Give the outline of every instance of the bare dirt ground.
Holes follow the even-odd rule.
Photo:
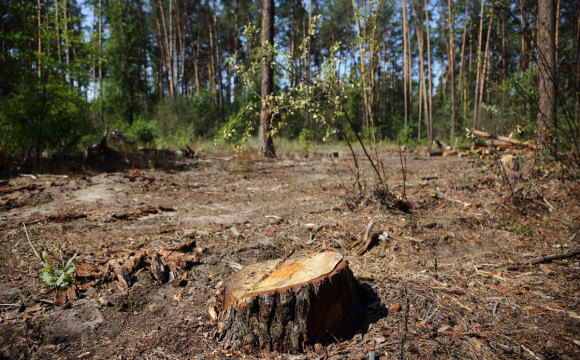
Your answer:
[[[248,154],[232,159],[206,156],[205,160],[180,160],[156,170],[147,169],[102,173],[88,171],[66,177],[16,177],[0,185],[13,190],[0,194],[0,303],[22,305],[0,307],[0,359],[132,359],[301,358],[366,359],[373,350],[377,359],[413,358],[510,359],[580,359],[580,258],[574,257],[510,272],[505,267],[542,256],[569,252],[580,247],[580,187],[578,182],[555,180],[552,175],[533,179],[517,209],[506,197],[506,190],[493,174],[484,174],[462,158],[429,158],[417,153],[406,153],[407,165],[406,191],[412,214],[385,209],[371,200],[352,210],[345,206],[341,181],[350,182],[352,162],[343,150],[334,165],[325,153],[313,154],[307,159],[295,157],[272,160],[259,160]],[[318,248],[328,245],[342,250],[363,290],[364,314],[359,332],[342,341],[312,347],[304,355],[238,353],[214,338],[216,324],[208,312],[208,301],[217,296],[224,281],[237,270],[235,266],[285,256],[295,249]],[[195,239],[199,264],[179,269],[179,279],[163,285],[155,282],[148,271],[137,272],[130,288],[125,290],[117,283],[91,280],[91,269],[101,269],[110,259],[126,256],[139,250],[177,245]],[[65,260],[77,252],[77,292],[59,293],[43,285],[37,273],[42,267],[26,240],[23,223],[31,230],[33,244],[59,257],[59,248]],[[398,152],[384,151],[378,154],[384,161],[391,191],[404,192]],[[363,234],[370,219],[375,219],[374,236],[385,233],[363,256],[345,248]],[[313,227],[324,226],[312,237]]]

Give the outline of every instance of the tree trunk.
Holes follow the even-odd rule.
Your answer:
[[[480,53],[482,45],[483,24],[484,10],[484,1],[486,0],[481,0],[480,23],[479,31],[477,48],[476,50],[477,62],[475,90],[474,103],[474,109],[473,128],[476,128],[477,123],[478,119],[478,106],[479,84],[481,73],[480,75],[481,67],[481,55]]]
[[[254,264],[242,269],[228,280],[223,290],[221,321],[218,326],[217,337],[227,342],[234,348],[262,354],[272,351],[290,353],[303,352],[305,346],[320,342],[325,343],[347,338],[357,327],[357,321],[360,315],[360,302],[357,291],[357,284],[347,262],[337,250],[331,249],[321,252],[310,251],[296,254],[286,261],[280,259]]]
[[[218,8],[216,4],[215,0],[213,0],[213,19],[215,26],[216,61],[217,81],[217,88],[216,88],[221,121],[224,121],[223,96],[222,89],[223,83],[221,67],[222,63],[221,58],[221,54],[219,36],[219,24],[217,20],[217,16]]]
[[[209,84],[210,90],[214,95],[214,105],[217,106],[218,102],[216,90],[216,84],[215,73],[216,75],[215,66],[215,57],[214,40],[212,20],[211,13],[212,9],[210,7],[209,2],[210,1],[206,0],[206,4],[205,4],[207,12],[207,17],[209,37],[209,49],[210,55],[208,71]]]
[[[520,60],[518,64],[518,73],[521,69],[521,71],[525,71],[526,64],[525,47],[526,42],[525,41],[525,35],[526,31],[525,27],[523,6],[523,0],[519,0],[520,14],[520,30],[521,38],[520,36],[521,43]]]
[[[41,26],[42,22],[41,17],[41,0],[37,0],[37,13],[38,35],[38,45],[37,66],[37,75],[40,79],[42,75],[41,66],[42,43],[41,34],[42,33]]]
[[[450,139],[453,139],[455,132],[456,121],[455,116],[455,79],[454,75],[455,69],[455,28],[453,8],[453,0],[448,0],[449,24],[449,50],[448,67],[450,76],[451,92],[451,120],[450,135]]]
[[[489,60],[489,49],[491,33],[492,25],[494,18],[493,12],[490,18],[488,28],[486,43],[485,49],[483,53],[484,59],[480,76],[479,93],[479,100],[475,100],[478,101],[478,110],[477,118],[480,119],[481,110],[481,106],[483,99],[483,95],[485,88],[485,84],[486,76],[488,68]]]
[[[443,103],[447,102],[446,101],[446,95],[447,83],[446,79],[449,74],[449,71],[445,72],[445,65],[444,56],[445,52],[441,51],[441,91]],[[443,7],[443,0],[440,0],[439,2],[441,14],[441,18],[443,23],[441,29],[441,33],[443,44],[445,44],[447,57],[449,55],[449,46],[448,48],[449,43],[446,39],[446,26],[447,28],[445,13]]]
[[[551,141],[553,134],[553,130],[557,127],[556,116],[556,75],[555,52],[555,21],[554,2],[551,0],[538,0],[538,51],[539,97],[539,107],[540,113],[538,117],[538,132],[541,143],[554,151],[554,147]]]
[[[466,41],[467,36],[466,35],[468,19],[468,15],[469,1],[466,1],[465,8],[464,23],[463,30],[462,45],[460,61],[460,72],[459,76],[460,80],[460,91],[462,95],[463,101],[463,121],[466,122],[466,93],[465,88],[466,90],[466,85],[465,78],[463,70],[464,64],[465,49]]]
[[[418,130],[418,134],[417,138],[419,142],[421,139],[421,121],[422,111],[424,111],[424,115],[425,123],[428,128],[428,113],[427,94],[425,81],[424,56],[422,21],[420,16],[421,12],[417,13],[414,7],[412,7],[415,16],[417,27],[416,33],[417,35],[419,55],[419,99]]]
[[[67,10],[68,4],[66,0],[63,0],[63,22],[64,20],[63,32],[65,43],[65,55],[67,71],[66,77],[67,76],[72,87],[73,83],[72,77],[70,73],[70,53],[68,33],[68,24],[69,20],[67,14]]]
[[[169,36],[166,24],[164,10],[162,5],[161,0],[158,0],[159,10],[161,17],[165,42],[163,47],[165,56],[165,67],[168,73],[169,77],[169,91],[170,99],[173,100],[174,98],[174,90],[172,62],[171,29],[171,25],[170,23]],[[170,12],[169,18],[171,22],[171,10]],[[170,1],[170,5],[173,3]]]
[[[428,141],[431,142],[433,138],[432,108],[433,98],[432,86],[433,82],[432,76],[431,57],[430,32],[430,25],[428,5],[428,1],[425,0],[424,6],[425,8],[427,44],[427,55],[428,77],[428,132]]]
[[[408,30],[407,9],[406,0],[402,0],[403,12],[403,42],[404,64],[404,94],[403,92],[404,100],[404,123],[405,129],[407,128],[409,120],[408,121],[410,111],[409,110],[410,105],[408,99],[409,101],[409,88],[408,79],[410,71],[409,66],[409,60],[408,62],[409,55],[407,51],[409,45],[407,36]]]
[[[62,64],[61,47],[60,30],[59,11],[59,7],[58,0],[55,0],[54,5],[55,3],[55,29],[56,33],[57,53],[57,57],[60,64]]]
[[[99,0],[99,13],[98,18],[99,16],[98,22],[99,22],[98,26],[99,50],[98,54],[99,58],[98,64],[99,68],[99,111],[101,126],[103,129],[105,126],[104,120],[103,105],[103,94],[102,89],[103,85],[102,76],[102,0]]]
[[[267,49],[262,48],[262,57],[261,104],[258,151],[261,156],[270,157],[275,157],[275,152],[271,132],[271,126],[272,116],[268,98],[273,94],[274,85],[273,82],[273,70]],[[261,41],[264,47],[273,45],[274,41],[274,19],[275,13],[274,0],[262,0],[262,37]]]

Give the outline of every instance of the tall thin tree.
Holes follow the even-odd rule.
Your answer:
[[[274,23],[275,9],[274,0],[262,0],[262,31],[261,35],[262,51],[262,58],[261,101],[259,136],[258,152],[261,156],[268,157],[275,157],[275,152],[271,132],[272,126],[271,122],[272,120],[271,107],[268,103],[268,98],[273,94],[274,84],[274,73],[270,57],[270,46],[273,46],[274,40]]]

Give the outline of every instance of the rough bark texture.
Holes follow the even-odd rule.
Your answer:
[[[263,47],[274,44],[274,13],[275,9],[273,0],[262,0],[262,6],[262,69],[261,92],[262,101],[260,117],[259,140],[258,151],[261,156],[270,157],[276,157],[271,134],[271,112],[270,107],[265,100],[273,93],[273,69],[268,54],[268,50]]]
[[[356,282],[346,260],[341,259],[334,269],[328,273],[305,282],[266,291],[251,292],[239,298],[227,285],[224,291],[223,311],[220,315],[218,338],[227,342],[234,348],[244,350],[250,353],[260,351],[273,351],[294,353],[303,351],[305,346],[318,342],[325,343],[348,337],[357,327],[357,316],[360,309]],[[268,278],[276,277],[276,273],[285,268],[297,267],[293,260],[272,264],[265,272],[272,274]],[[245,274],[243,269],[227,283],[240,283],[247,275],[254,276],[254,269]],[[259,278],[263,279],[262,274],[257,274]]]
[[[538,117],[538,131],[540,138],[544,145],[551,147],[551,133],[550,128],[555,125],[556,119],[556,86],[555,81],[556,77],[555,56],[555,23],[554,0],[539,0],[538,23],[538,40],[539,50],[538,59],[539,81],[539,101],[540,113]]]

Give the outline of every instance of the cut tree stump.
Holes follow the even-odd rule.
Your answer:
[[[314,251],[296,253],[290,259],[277,259],[251,265],[242,269],[227,281],[223,290],[222,312],[220,313],[217,334],[219,339],[225,341],[234,348],[244,350],[250,353],[260,351],[274,351],[291,353],[302,352],[306,346],[317,342],[326,343],[346,338],[357,330],[357,320],[360,309],[360,303],[357,291],[357,284],[347,262],[337,249],[328,249],[322,252]]]

